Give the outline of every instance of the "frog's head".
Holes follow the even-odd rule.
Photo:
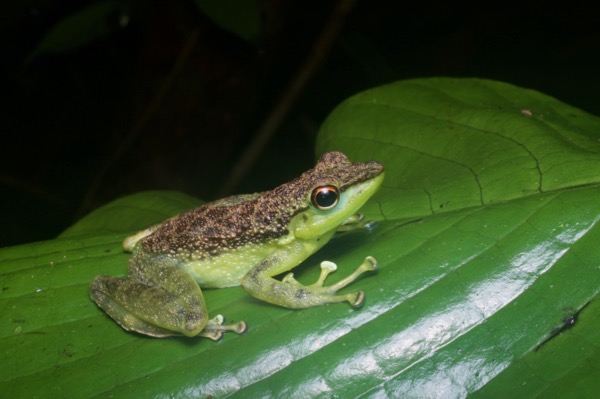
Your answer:
[[[343,222],[356,213],[379,188],[384,178],[384,167],[376,161],[364,162],[350,162],[342,152],[328,152],[321,157],[314,168],[306,172],[295,180],[280,187],[284,191],[292,192],[297,200],[298,207],[293,217],[287,227],[297,238],[306,239],[313,239],[335,231]]]

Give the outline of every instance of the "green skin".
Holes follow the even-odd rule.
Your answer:
[[[97,276],[90,286],[90,297],[126,330],[157,337],[177,335],[201,336],[216,340],[226,331],[243,333],[247,325],[243,322],[224,326],[222,315],[209,320],[201,288],[217,288],[240,285],[253,296],[267,302],[290,308],[303,308],[345,301],[358,308],[364,301],[364,293],[360,291],[336,296],[337,291],[354,281],[360,274],[376,269],[376,260],[368,256],[355,272],[332,286],[323,286],[324,279],[337,267],[327,260],[321,264],[321,275],[317,282],[308,286],[300,285],[290,273],[280,281],[272,277],[294,268],[329,241],[336,231],[363,227],[360,216],[354,214],[378,189],[384,178],[383,166],[375,161],[351,163],[343,153],[331,152],[322,156],[315,167],[290,182],[264,193],[234,196],[210,203],[167,220],[127,238],[123,244],[125,249],[132,252],[127,278]]]

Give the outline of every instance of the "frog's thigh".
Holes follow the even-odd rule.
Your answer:
[[[130,259],[129,276],[125,279],[103,276],[97,277],[91,285],[91,298],[114,319],[126,329],[153,336],[164,336],[182,334],[189,336],[194,336],[199,334],[207,323],[207,313],[201,289],[191,276],[172,259],[167,257],[152,258],[141,256]]]

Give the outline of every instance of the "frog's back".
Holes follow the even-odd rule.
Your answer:
[[[295,218],[311,207],[312,192],[324,187],[328,190],[332,187],[342,192],[348,187],[371,179],[382,171],[381,165],[377,163],[351,163],[343,154],[332,152],[324,155],[314,168],[304,173],[300,177],[264,193],[229,197],[186,212],[140,234],[140,241],[135,244],[134,256],[142,257],[173,258],[191,273],[202,286],[225,286],[238,284],[245,272],[272,256],[278,251],[282,253],[277,262],[282,264],[281,270],[273,268],[274,273],[289,270],[327,242],[345,217],[336,222],[320,223],[326,230],[322,231],[306,222],[310,218],[308,214]]]
[[[270,223],[268,228],[260,223],[261,212],[257,203],[258,194],[229,197],[194,209],[166,221],[151,234],[141,240],[141,245],[144,252],[174,256],[184,260],[201,260],[217,256],[250,243],[280,236],[284,233],[285,227]]]

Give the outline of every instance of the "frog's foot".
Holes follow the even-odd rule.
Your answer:
[[[221,339],[224,333],[230,331],[239,334],[245,333],[247,329],[247,325],[244,321],[240,321],[237,323],[229,325],[223,325],[224,319],[223,315],[218,315],[211,319],[210,319],[202,331],[199,335],[203,337],[211,339],[217,341]]]
[[[364,215],[360,214],[354,214],[347,219],[340,225],[336,231],[336,233],[341,233],[349,231],[360,230],[364,230],[371,231],[378,223],[374,221],[365,221]]]
[[[322,303],[330,303],[348,301],[353,307],[357,308],[363,305],[365,300],[365,295],[363,291],[359,291],[343,295],[333,295],[354,281],[361,275],[366,272],[376,270],[377,266],[377,260],[369,255],[354,272],[338,282],[330,286],[322,286],[329,274],[337,270],[337,266],[335,263],[328,261],[321,262],[321,272],[317,281],[313,284],[308,286],[304,286],[293,278],[293,273],[287,274],[281,282],[298,286],[301,290],[305,290],[314,293],[324,299]]]

